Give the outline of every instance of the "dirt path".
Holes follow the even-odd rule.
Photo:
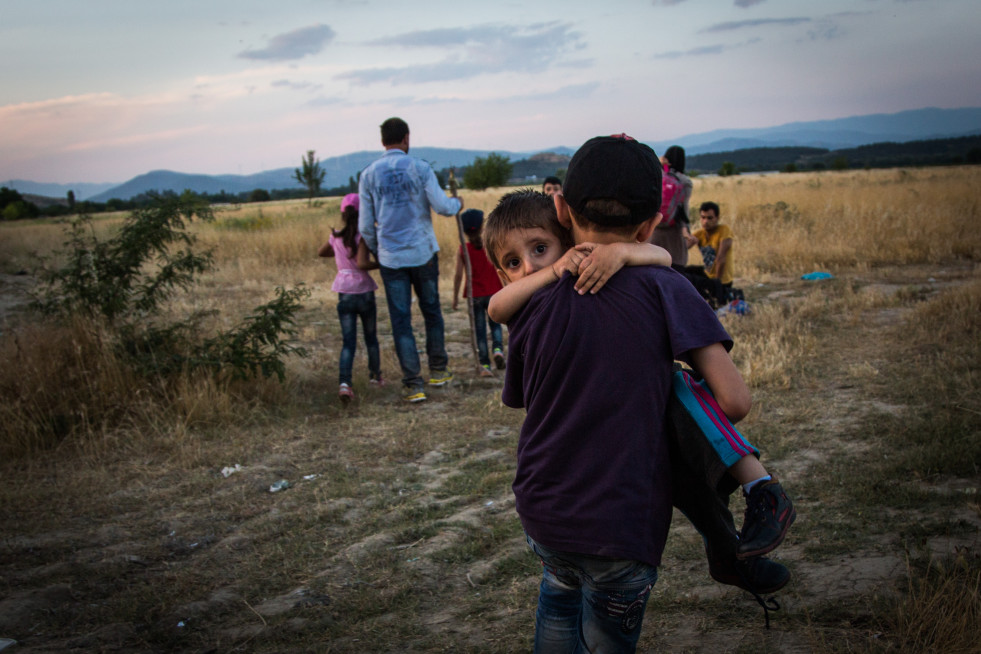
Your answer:
[[[19,488],[5,492],[0,543],[0,636],[20,641],[9,652],[90,651],[527,651],[539,573],[517,530],[510,485],[519,414],[499,408],[499,380],[476,380],[462,364],[454,387],[409,413],[397,402],[397,389],[385,389],[345,414],[319,395],[311,394],[308,413],[245,428],[237,440],[219,434],[194,445],[183,462],[154,451],[116,459],[108,475],[77,469],[56,454],[50,463],[4,467],[5,481]],[[823,355],[803,361],[811,381],[801,381],[789,400],[781,389],[761,391],[745,432],[763,449],[767,466],[778,472],[798,505],[799,521],[774,557],[792,569],[794,580],[778,597],[782,607],[764,632],[762,612],[746,593],[710,580],[697,533],[676,515],[659,581],[649,607],[640,649],[679,652],[805,652],[831,650],[857,636],[860,650],[872,636],[864,631],[877,598],[894,593],[907,568],[900,537],[857,506],[837,502],[835,468],[878,455],[874,442],[853,437],[879,415],[903,416],[907,409],[882,392],[898,353],[882,335],[903,320],[911,308],[885,303],[852,316],[830,316],[812,328]],[[944,271],[910,268],[853,280],[867,293],[887,293],[925,284],[927,295],[977,275],[967,267]],[[981,516],[967,507],[954,517],[974,526],[974,534],[931,537],[928,547],[939,554],[978,545]],[[793,302],[812,289],[786,279],[757,290],[755,304]],[[469,357],[465,312],[446,313],[452,360]],[[292,489],[270,494],[271,481],[290,478]],[[945,479],[944,489],[970,486],[978,480]],[[3,279],[0,297],[21,286],[20,280]],[[244,467],[223,477],[220,468],[241,461]],[[734,497],[733,511],[741,514],[742,500]]]

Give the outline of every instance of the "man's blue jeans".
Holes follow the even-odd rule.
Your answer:
[[[357,344],[357,319],[361,318],[363,334],[367,351],[369,371],[372,377],[377,380],[380,376],[380,355],[376,324],[376,305],[374,291],[357,294],[339,293],[337,308],[342,334],[342,348],[339,361],[340,375],[340,383],[351,384],[353,363]]]
[[[385,290],[396,350],[403,376],[403,385],[411,387],[421,387],[424,383],[420,373],[420,362],[411,321],[411,296],[414,289],[425,322],[427,359],[430,371],[445,371],[448,361],[444,340],[444,326],[438,290],[438,258],[435,253],[430,261],[421,266],[402,268],[390,268],[379,266]]]
[[[487,310],[491,296],[482,296],[473,299],[474,321],[474,329],[476,337],[479,361],[481,365],[489,365],[490,361],[487,340],[487,325],[489,324],[493,349],[503,349],[503,331],[501,325],[488,317]]]
[[[542,561],[544,569],[536,615],[535,653],[634,652],[640,635],[646,604],[657,577],[657,569],[639,561],[603,558],[552,550],[527,537],[529,544]]]

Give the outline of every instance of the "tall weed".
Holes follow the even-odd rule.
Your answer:
[[[975,189],[981,173],[980,168],[967,166],[936,169],[851,171],[840,173],[800,173],[753,177],[703,178],[695,180],[692,201],[693,228],[698,227],[698,205],[709,199],[721,204],[722,221],[732,227],[735,237],[736,277],[763,278],[768,274],[798,274],[818,269],[834,270],[857,269],[886,265],[933,263],[956,257],[976,258],[981,250],[981,231],[973,228],[981,215],[981,207]],[[692,250],[695,262],[701,258]]]
[[[953,654],[976,654],[981,651],[981,644],[978,639],[978,626],[981,622],[981,556],[975,551],[962,551],[953,557],[943,560],[912,561],[907,564],[907,588],[879,619],[883,632],[888,634],[884,646],[876,647],[876,651],[919,652],[941,652]]]
[[[981,354],[981,279],[946,291],[916,307],[895,336],[902,345],[904,369],[895,371],[897,382],[890,388],[900,401],[915,408],[911,418],[896,426],[896,439],[903,444],[891,459],[896,474],[926,477],[940,473],[976,479],[981,473]]]
[[[89,441],[115,430],[122,421],[143,416],[150,422],[177,380],[199,380],[206,374],[220,385],[259,377],[285,379],[285,357],[307,353],[289,340],[296,334],[295,316],[308,292],[299,286],[289,290],[277,286],[273,300],[261,305],[231,328],[208,335],[202,327],[202,312],[166,316],[164,310],[177,291],[188,289],[213,266],[212,253],[194,251],[197,238],[186,229],[194,216],[211,221],[210,207],[188,192],[181,196],[164,196],[147,208],[134,211],[109,238],[99,238],[87,216],[71,220],[66,247],[55,264],[43,269],[34,307],[51,320],[26,326],[5,343],[0,358],[10,376],[0,381],[4,423],[2,448],[13,454],[27,454],[76,436]]]

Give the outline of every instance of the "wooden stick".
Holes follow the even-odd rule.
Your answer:
[[[472,291],[472,270],[470,257],[466,242],[461,216],[462,206],[461,211],[457,212],[456,216],[459,238],[466,269],[466,296],[469,318],[471,338],[471,343],[475,367],[479,373],[481,368],[478,351]],[[458,187],[453,167],[449,173],[449,184],[452,197],[458,198],[457,187]]]

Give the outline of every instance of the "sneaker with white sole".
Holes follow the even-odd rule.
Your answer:
[[[410,387],[406,387],[404,392],[403,399],[409,403],[417,403],[426,401],[427,397],[425,393],[421,387],[413,386]]]
[[[341,383],[339,389],[338,393],[340,401],[345,405],[349,404],[354,397],[354,392],[350,385],[346,383]]]
[[[439,387],[447,385],[454,377],[453,373],[447,370],[431,370],[431,376],[428,382],[429,386]]]

